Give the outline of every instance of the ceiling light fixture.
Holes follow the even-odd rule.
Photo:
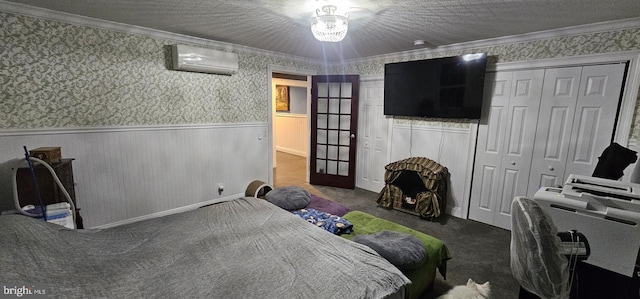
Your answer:
[[[311,30],[315,38],[320,41],[327,42],[339,42],[343,40],[348,30],[348,20],[349,16],[348,13],[340,14],[336,14],[337,7],[333,5],[325,5],[320,9],[316,9],[316,17],[312,18]]]

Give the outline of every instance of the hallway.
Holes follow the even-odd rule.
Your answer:
[[[285,186],[299,186],[305,189],[311,193],[322,197],[329,198],[315,187],[309,184],[306,180],[306,157],[291,154],[279,151],[276,151],[276,167],[274,173],[274,188]]]

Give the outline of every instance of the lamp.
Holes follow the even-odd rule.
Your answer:
[[[329,42],[339,42],[345,37],[348,30],[348,14],[340,15],[336,14],[337,7],[333,5],[326,5],[319,9],[316,10],[316,17],[312,18],[311,30],[315,38],[320,41]]]

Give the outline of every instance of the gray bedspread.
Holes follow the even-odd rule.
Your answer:
[[[58,298],[256,298],[381,298],[392,293],[410,282],[402,273],[368,247],[331,234],[263,200],[252,198],[242,198],[190,211],[107,229],[69,230],[60,226],[18,215],[0,216],[0,283],[17,284],[47,283],[49,288],[48,293]]]

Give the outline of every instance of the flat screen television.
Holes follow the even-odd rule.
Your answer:
[[[449,57],[394,63],[385,64],[384,87],[384,115],[395,116],[470,119],[480,119],[483,96],[484,82],[487,58],[486,52]]]

